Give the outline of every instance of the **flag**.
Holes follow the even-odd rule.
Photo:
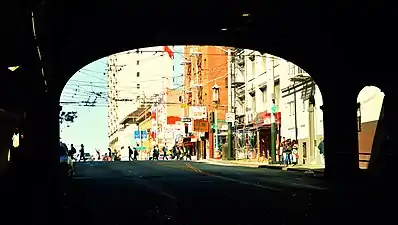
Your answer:
[[[172,49],[168,46],[164,46],[164,51],[168,53],[169,57],[172,59],[174,59],[174,53]]]

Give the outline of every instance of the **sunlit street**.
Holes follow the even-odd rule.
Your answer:
[[[332,207],[344,208],[349,206],[335,205],[337,200],[332,193],[333,188],[320,178],[306,177],[303,173],[254,168],[236,167],[226,167],[206,164],[181,161],[139,161],[137,162],[93,162],[79,163],[75,166],[77,172],[70,191],[64,203],[64,213],[71,219],[66,223],[93,224],[231,224],[262,224],[266,221],[272,224],[296,224],[298,220],[302,224],[319,224],[321,218],[327,214],[326,209]]]

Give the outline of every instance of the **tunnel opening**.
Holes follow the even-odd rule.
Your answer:
[[[189,45],[185,46],[162,46],[137,49],[108,56],[81,69],[69,80],[60,98],[63,116],[77,112],[75,120],[61,120],[61,141],[77,146],[76,161],[80,161],[78,146],[83,143],[86,151],[95,156],[80,163],[75,163],[76,173],[70,195],[91,198],[97,194],[112,192],[114,197],[130,199],[133,190],[139,202],[144,195],[148,200],[144,208],[167,213],[167,217],[177,220],[191,220],[193,209],[201,205],[213,210],[231,206],[240,210],[248,210],[244,204],[260,204],[268,198],[264,193],[281,193],[286,186],[301,198],[294,204],[306,204],[311,200],[304,189],[308,188],[322,194],[324,183],[309,179],[304,171],[324,168],[319,144],[323,137],[322,95],[315,82],[307,72],[293,63],[273,55],[253,50],[221,46],[206,46]],[[244,194],[239,194],[239,203],[226,201],[234,193],[247,193],[255,195],[255,200],[246,198]],[[280,167],[281,171],[256,168],[263,165]],[[88,191],[88,185],[98,185],[95,194]],[[89,204],[77,202],[75,207],[92,208]],[[136,159],[130,155],[129,147],[138,152]],[[199,219],[202,224],[210,219],[206,214]],[[177,213],[169,211],[180,201]],[[290,174],[281,168],[299,169]],[[250,212],[260,213],[260,207],[251,208]],[[214,195],[211,206],[207,206],[208,198]],[[87,125],[81,120],[91,120],[91,125]],[[95,147],[101,151],[98,159]],[[100,131],[101,135],[95,135],[93,130]],[[151,215],[162,220],[163,216]],[[270,183],[269,178],[278,180]],[[113,203],[118,200],[106,200]],[[187,199],[186,192],[191,196]],[[120,218],[125,218],[124,212]],[[185,214],[190,216],[182,218]]]
[[[158,146],[162,159],[164,146],[169,157],[175,147],[185,147],[193,160],[222,160],[231,159],[247,163],[303,165],[312,168],[322,169],[324,165],[323,149],[319,149],[323,136],[322,94],[312,77],[305,71],[293,63],[273,55],[253,50],[219,46],[162,46],[137,49],[114,54],[96,61],[79,70],[67,83],[60,97],[62,109],[60,116],[61,139],[79,146],[84,142],[83,138],[95,131],[102,130],[101,139],[96,134],[88,147],[90,154],[101,161],[110,155],[117,155],[118,160],[129,161],[128,146],[139,150],[138,160],[147,160],[151,158],[154,146]],[[94,115],[97,109],[102,110],[102,117],[107,110],[107,128],[99,125],[100,118]],[[231,131],[232,151],[228,148],[229,130]],[[90,120],[92,125],[85,124],[82,129],[78,124]],[[106,137],[103,130],[107,130]]]
[[[358,137],[359,165],[361,169],[368,169],[369,165],[372,155],[377,156],[377,152],[381,150],[381,145],[382,141],[381,137],[384,137],[382,130],[379,126],[379,121],[381,120],[383,101],[385,95],[381,89],[375,86],[365,86],[359,93],[357,99],[357,110],[358,132]]]

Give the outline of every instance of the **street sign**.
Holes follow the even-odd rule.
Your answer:
[[[191,118],[185,117],[181,119],[181,122],[188,123],[186,122],[191,122]]]
[[[273,104],[271,108],[271,112],[274,114],[276,114],[277,110],[277,108],[275,104]]]
[[[202,120],[194,120],[194,131],[201,132],[208,132],[209,128],[209,124],[208,121]]]
[[[140,139],[140,134],[138,130],[134,131],[134,139]]]
[[[235,114],[233,113],[226,113],[226,122],[229,122],[234,123],[235,119]]]
[[[147,131],[141,131],[141,139],[147,139]]]
[[[145,150],[146,150],[146,147],[144,146],[140,146],[136,147],[136,150],[140,151]]]
[[[140,135],[140,131],[136,130],[135,132],[134,130],[134,139],[138,139],[136,140],[143,139],[147,139],[147,131],[141,131],[141,137]]]

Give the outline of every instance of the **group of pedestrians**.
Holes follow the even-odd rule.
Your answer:
[[[84,163],[87,159],[85,157],[85,149],[83,144],[81,144],[80,148],[79,153],[75,159],[75,153],[76,155],[77,151],[73,144],[71,144],[71,149],[69,151],[69,156],[73,159],[71,160],[78,161],[84,161]]]
[[[159,160],[159,156],[163,153],[163,160],[181,160],[185,159],[187,160],[191,160],[191,153],[188,149],[183,146],[178,146],[176,145],[171,148],[173,149],[169,149],[166,145],[163,146],[161,150],[160,149],[158,145],[154,145],[154,146],[150,153],[149,160]]]
[[[284,136],[282,139],[282,140],[279,145],[279,160],[281,165],[288,166],[293,165],[291,166],[297,165],[299,157],[298,150],[298,141],[296,140],[287,139],[287,141]]]
[[[133,149],[129,146],[128,145],[129,155],[129,161],[134,161],[138,160],[138,153],[139,155],[137,148],[134,147]]]
[[[187,160],[191,160],[191,155],[190,149],[187,148],[183,146],[174,146],[172,152],[172,159],[181,160],[183,160],[185,158]]]
[[[299,154],[299,147],[298,142],[297,140],[285,139],[285,137],[282,137],[282,140],[279,145],[279,149],[278,153],[279,159],[280,164],[284,166],[293,166],[298,164]],[[321,140],[318,146],[316,147],[318,148],[321,162],[320,161],[321,165],[325,165],[324,146],[324,140]],[[305,154],[303,157],[305,158]]]

